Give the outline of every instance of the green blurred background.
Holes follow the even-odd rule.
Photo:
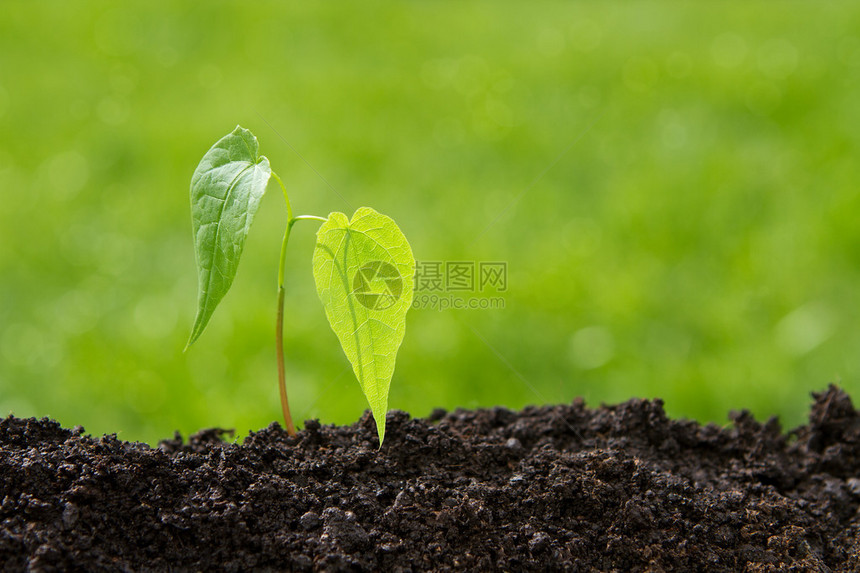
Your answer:
[[[508,279],[504,310],[411,311],[390,394],[390,406],[424,417],[430,409],[567,402],[580,395],[592,404],[662,396],[671,415],[724,423],[729,409],[749,408],[760,418],[778,414],[786,427],[804,422],[810,392],[835,381],[854,394],[860,387],[860,9],[858,3],[504,3],[494,2],[367,4],[307,3],[212,3],[6,2],[0,21],[0,409],[21,416],[52,416],[69,426],[148,442],[214,425],[252,431],[280,418],[273,345],[277,261],[285,213],[278,189],[270,187],[249,239],[237,279],[201,340],[183,355],[197,301],[188,194],[189,178],[204,151],[238,123],[252,130],[289,191],[296,213],[324,214],[368,205],[397,219],[420,261],[507,261]],[[286,341],[289,387],[295,418],[349,424],[367,406],[316,298],[310,266],[315,226],[297,225],[289,250]]]

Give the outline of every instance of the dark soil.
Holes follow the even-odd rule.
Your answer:
[[[350,427],[323,426],[312,420],[292,439],[276,424],[249,436],[241,445],[222,442],[226,432],[217,429],[162,442],[157,449],[108,436],[96,439],[48,420],[6,418],[0,422],[0,561],[7,570],[177,570],[416,571],[421,570],[606,571],[859,571],[860,563],[860,416],[844,392],[833,387],[815,397],[809,423],[785,435],[775,419],[761,425],[745,412],[731,415],[733,424],[728,428],[667,419],[660,401],[635,401],[588,410],[581,401],[554,407],[437,412],[428,419],[413,420],[400,411],[389,414],[386,445],[378,452],[375,429],[369,414]]]

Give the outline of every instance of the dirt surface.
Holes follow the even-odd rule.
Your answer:
[[[350,427],[323,426],[312,420],[292,439],[276,424],[249,436],[241,445],[221,441],[230,434],[217,429],[162,442],[158,448],[61,428],[55,421],[8,417],[0,422],[0,556],[6,570],[177,570],[416,571],[420,570],[601,571],[859,571],[860,563],[860,417],[846,394],[834,387],[816,396],[809,423],[785,435],[775,419],[761,425],[747,413],[732,414],[729,428],[667,419],[660,401],[633,400],[620,405],[589,409],[580,401],[556,407],[436,412],[428,419],[413,420],[403,412],[390,412],[385,446],[378,452],[375,429],[369,414]]]

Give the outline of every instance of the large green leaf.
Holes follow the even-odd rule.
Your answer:
[[[332,213],[318,231],[313,261],[313,270],[318,293],[332,328],[340,341],[372,410],[376,423],[381,447],[384,438],[389,389],[397,352],[405,333],[405,316],[412,303],[415,263],[409,243],[392,219],[369,208],[363,207],[357,210],[350,222],[343,213]]]
[[[192,344],[204,330],[216,307],[230,288],[236,273],[247,235],[271,174],[268,158],[258,155],[258,139],[249,131],[238,125],[233,132],[216,142],[202,158],[192,177],[190,190],[194,243],[198,272],[198,309],[188,345]]]

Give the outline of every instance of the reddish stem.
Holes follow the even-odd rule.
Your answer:
[[[276,334],[277,360],[280,396],[286,431],[292,436],[296,435],[295,427],[292,421],[286,389],[283,338],[284,300],[284,287],[280,284],[278,295],[278,304]]]

